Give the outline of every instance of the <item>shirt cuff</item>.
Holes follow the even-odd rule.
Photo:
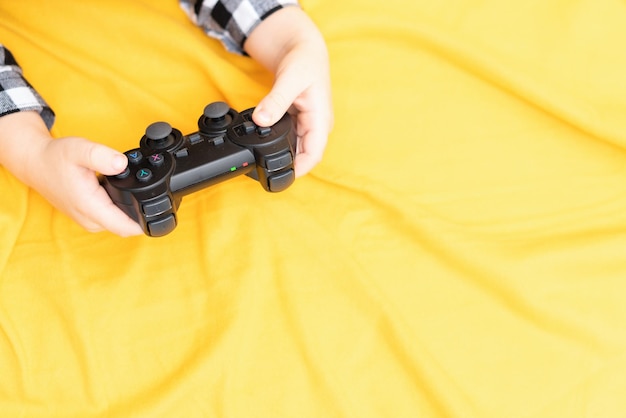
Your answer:
[[[259,1],[245,0],[181,0],[180,5],[195,24],[203,28],[207,35],[217,39],[231,52],[246,55],[243,45],[256,26],[273,13],[287,6],[298,6],[298,0],[263,0]]]
[[[38,93],[28,82],[23,76],[20,68],[10,53],[0,45],[0,117],[12,113],[29,110],[36,111],[40,114],[49,130],[54,122],[55,116],[53,111]]]

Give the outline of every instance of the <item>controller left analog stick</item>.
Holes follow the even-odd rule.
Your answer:
[[[145,134],[146,138],[146,142],[148,146],[154,149],[165,149],[169,147],[173,144],[175,140],[172,134],[173,130],[170,124],[166,122],[156,122],[149,125],[146,129]]]

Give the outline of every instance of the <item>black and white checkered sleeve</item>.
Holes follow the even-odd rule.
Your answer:
[[[28,82],[24,77],[21,69],[10,51],[0,44],[0,117],[8,114],[26,110],[33,110],[39,112],[47,127],[51,128],[54,121],[54,114],[52,110],[43,99]]]
[[[209,36],[219,39],[229,51],[241,54],[245,54],[243,47],[245,41],[256,26],[263,20],[274,12],[286,6],[298,5],[298,0],[180,0],[181,6],[196,25],[202,27]]]

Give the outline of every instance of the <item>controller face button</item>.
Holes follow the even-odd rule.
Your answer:
[[[161,219],[149,222],[147,224],[148,231],[150,236],[157,237],[163,236],[173,231],[176,226],[176,218],[174,214],[169,215]]]
[[[144,168],[139,170],[136,174],[136,178],[141,182],[145,182],[149,181],[152,177],[153,175],[151,170],[149,169]]]
[[[290,169],[289,170],[273,175],[268,178],[268,187],[271,192],[279,192],[284,190],[292,184],[295,179],[295,174],[294,170]]]
[[[257,133],[262,137],[268,136],[271,132],[271,127],[258,127],[257,129]]]
[[[122,179],[126,178],[130,175],[130,171],[129,167],[126,167],[124,171],[115,176],[118,179]]]
[[[147,217],[157,216],[167,212],[172,209],[172,204],[170,199],[167,196],[154,202],[143,204],[142,209],[144,213]]]
[[[163,154],[156,153],[149,156],[148,159],[149,162],[152,166],[157,167],[161,166],[164,162],[164,158]]]
[[[137,164],[141,162],[143,158],[141,151],[137,150],[133,150],[125,153],[130,163],[135,164]]]
[[[286,167],[293,162],[292,156],[290,152],[285,152],[285,153],[275,156],[266,159],[265,164],[266,168],[270,171],[278,170]]]

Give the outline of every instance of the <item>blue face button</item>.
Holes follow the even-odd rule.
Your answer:
[[[138,164],[143,158],[143,157],[142,153],[138,150],[132,150],[125,153],[130,163],[134,164]]]

